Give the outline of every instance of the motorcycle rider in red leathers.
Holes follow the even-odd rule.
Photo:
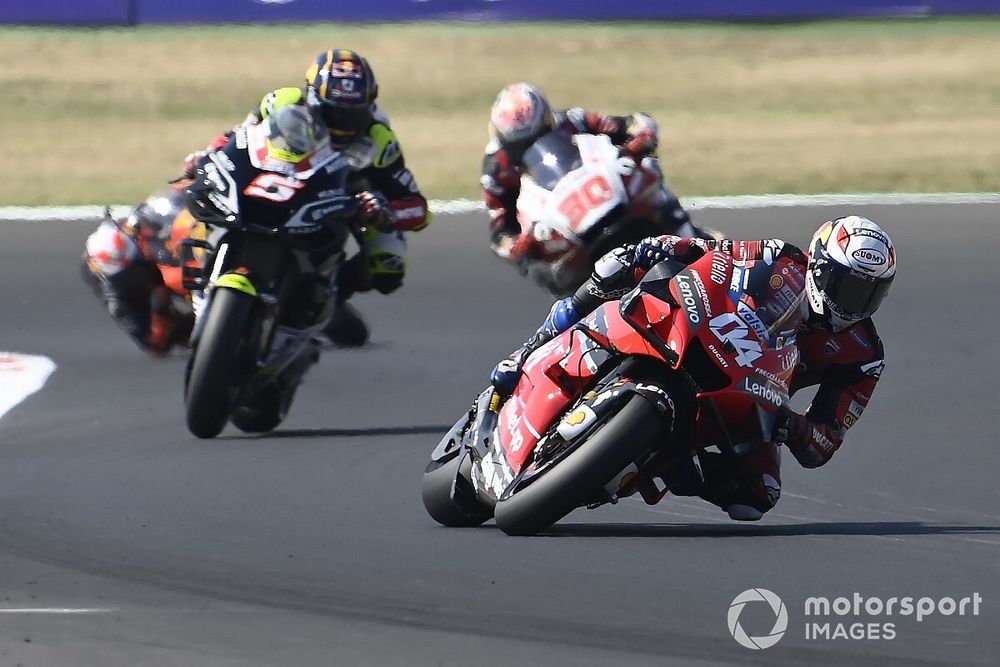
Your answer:
[[[506,87],[499,94],[491,110],[490,123],[491,140],[487,145],[482,167],[481,186],[490,217],[491,247],[499,256],[514,262],[531,251],[531,238],[522,234],[517,217],[517,201],[520,190],[521,162],[525,150],[542,136],[556,128],[574,133],[603,134],[637,161],[663,177],[655,154],[659,142],[657,122],[645,113],[634,113],[628,116],[601,115],[578,107],[553,112],[547,99],[540,89],[532,84],[521,82]],[[667,228],[682,236],[704,235],[693,224],[675,195],[664,184],[657,213]]]
[[[690,264],[712,249],[724,252],[739,260],[787,261],[803,272],[809,313],[796,337],[801,359],[789,388],[791,395],[802,388],[819,385],[814,398],[805,416],[783,407],[770,440],[742,457],[701,451],[680,478],[684,481],[671,491],[678,495],[698,495],[727,511],[733,520],[756,520],[773,507],[780,495],[780,454],[777,445],[784,444],[803,467],[814,468],[825,464],[840,447],[848,430],[859,420],[870,400],[884,366],[884,350],[871,317],[888,291],[895,274],[895,252],[889,236],[875,223],[860,216],[848,216],[824,223],[814,235],[807,253],[778,239],[744,241],[691,239],[667,235],[648,238],[636,245],[618,248],[598,260],[591,278],[572,296],[556,302],[537,333],[493,370],[491,381],[504,398],[514,390],[521,375],[521,366],[529,354],[597,308],[603,302],[622,297],[652,266],[668,258]]]
[[[246,117],[245,123],[256,123],[287,104],[307,105],[318,111],[328,127],[332,145],[345,153],[351,165],[366,228],[361,240],[361,250],[344,264],[337,278],[337,309],[325,333],[336,343],[347,346],[362,345],[368,340],[369,331],[360,314],[345,302],[353,293],[374,289],[385,295],[402,286],[406,267],[404,255],[406,244],[403,233],[423,230],[431,220],[427,202],[406,164],[396,136],[390,126],[388,116],[375,104],[379,88],[369,62],[352,50],[332,49],[319,54],[307,71],[305,87],[279,88],[266,95],[259,108]],[[206,152],[195,152],[185,159],[185,173],[190,176]],[[221,149],[233,134],[229,132],[221,135],[209,145],[209,150]]]

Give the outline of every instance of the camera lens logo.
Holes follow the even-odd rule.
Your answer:
[[[782,637],[787,629],[788,621],[788,616],[786,608],[779,596],[769,590],[760,588],[754,588],[741,592],[732,602],[728,612],[728,626],[730,633],[738,643],[746,648],[755,650],[768,648],[776,644]],[[764,602],[769,605],[775,616],[775,622],[769,634],[761,636],[749,636],[740,624],[740,617],[745,606],[752,602]]]

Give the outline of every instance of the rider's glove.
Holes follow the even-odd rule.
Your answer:
[[[665,260],[674,256],[673,249],[673,243],[663,240],[658,237],[647,237],[636,246],[633,267],[648,270],[657,264]]]
[[[379,193],[364,191],[355,196],[361,204],[360,216],[362,224],[376,228],[379,232],[387,232],[394,231],[396,227],[394,216],[384,196]]]
[[[708,250],[710,246],[702,239],[667,235],[660,237],[649,237],[643,240],[636,246],[635,259],[635,267],[647,270],[659,262],[669,258],[688,264],[702,257]]]
[[[195,177],[198,163],[207,155],[207,151],[195,151],[187,155],[184,160],[183,173],[184,177],[190,179]]]
[[[643,113],[636,113],[631,116],[631,121],[626,131],[626,139],[622,147],[632,156],[638,158],[653,154],[658,146],[658,125],[651,117]]]

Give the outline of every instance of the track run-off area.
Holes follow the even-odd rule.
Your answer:
[[[751,208],[695,208],[696,221],[737,238],[780,237],[803,247],[823,220],[850,213],[868,215],[893,235],[900,261],[897,279],[876,320],[886,348],[886,370],[865,415],[828,466],[806,471],[784,456],[782,500],[759,524],[738,524],[699,499],[668,497],[652,508],[633,498],[595,511],[578,510],[540,537],[511,539],[492,526],[445,530],[426,516],[420,500],[421,476],[432,448],[484,385],[491,367],[533,331],[551,299],[488,251],[484,213],[441,213],[426,231],[411,236],[407,284],[393,296],[363,295],[355,300],[373,327],[372,343],[362,350],[328,350],[307,377],[283,426],[268,436],[246,436],[229,427],[216,441],[197,441],[185,429],[182,398],[183,353],[158,361],[133,348],[80,279],[79,256],[93,222],[0,220],[0,353],[47,358],[55,365],[45,384],[0,418],[0,665],[404,665],[931,664],[994,665],[1000,657],[1000,515],[997,487],[1000,453],[993,423],[1000,366],[996,337],[1000,203],[989,199],[976,203],[795,202]],[[788,613],[785,634],[773,647],[753,651],[736,643],[729,629],[730,607],[740,594],[755,587],[776,593]],[[764,603],[750,601],[736,619],[747,635],[761,637],[774,630],[777,615]],[[887,613],[884,602],[909,597],[934,601],[930,614]],[[809,597],[851,600],[849,612],[807,615]],[[866,637],[836,636],[836,627],[861,623]],[[956,603],[978,594],[977,613]],[[12,387],[1,373],[0,396]],[[815,637],[813,623],[831,628]]]

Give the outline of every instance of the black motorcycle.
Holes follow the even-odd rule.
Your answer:
[[[296,390],[308,368],[320,358],[318,336],[333,315],[335,280],[344,261],[346,240],[359,232],[356,222],[359,205],[349,188],[350,167],[346,156],[326,144],[298,162],[274,158],[270,149],[281,142],[280,132],[267,122],[239,128],[225,147],[209,153],[200,165],[194,182],[187,190],[187,206],[194,217],[210,226],[207,240],[186,242],[208,253],[201,273],[185,276],[195,295],[195,323],[185,381],[186,420],[190,432],[201,439],[218,436],[228,419],[243,432],[266,432],[276,427],[285,417]]]

